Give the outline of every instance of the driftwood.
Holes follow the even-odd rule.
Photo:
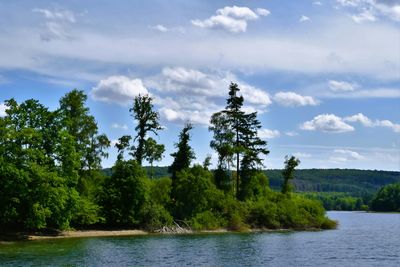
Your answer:
[[[182,234],[191,233],[193,232],[189,225],[185,222],[184,221],[180,221],[186,226],[183,227],[179,225],[176,221],[173,221],[174,225],[172,226],[164,226],[160,229],[155,230],[156,233],[175,234]]]

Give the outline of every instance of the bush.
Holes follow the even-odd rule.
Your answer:
[[[400,183],[396,183],[394,184],[390,184],[383,187],[378,191],[374,197],[371,202],[371,210],[375,211],[392,212],[396,211],[400,211]]]
[[[193,229],[198,230],[205,230],[203,229],[211,230],[226,227],[227,223],[225,219],[221,216],[210,211],[203,211],[205,212],[198,213],[193,217],[189,220],[189,224]]]

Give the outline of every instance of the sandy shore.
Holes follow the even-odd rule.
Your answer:
[[[148,232],[141,230],[114,230],[116,231],[110,230],[81,230],[77,231],[64,231],[62,232],[58,235],[27,235],[27,240],[32,240],[53,239],[66,238],[89,237],[96,237],[119,236],[132,236],[145,235],[149,234]]]

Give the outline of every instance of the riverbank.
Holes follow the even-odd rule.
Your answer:
[[[273,232],[281,232],[304,231],[320,231],[325,229],[309,228],[311,229],[262,229],[258,228],[254,229],[247,228],[239,231],[235,231],[226,229],[202,230],[198,231],[186,229],[184,232],[152,232],[141,230],[133,229],[135,230],[79,230],[59,231],[51,233],[40,233],[36,232],[34,233],[20,232],[16,233],[0,234],[0,243],[4,242],[13,241],[30,241],[45,240],[58,239],[75,238],[98,237],[106,237],[129,236],[159,235],[163,235],[167,234],[171,235],[194,234],[210,234],[233,233],[250,233]]]

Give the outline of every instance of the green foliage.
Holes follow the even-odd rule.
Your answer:
[[[157,135],[157,131],[163,129],[159,123],[159,116],[158,112],[154,111],[152,102],[153,98],[147,94],[143,96],[139,95],[134,100],[133,107],[128,110],[132,113],[132,117],[137,121],[137,125],[135,128],[137,134],[133,140],[137,140],[138,144],[133,153],[133,155],[138,163],[142,166],[142,161],[146,156],[146,152],[145,148],[146,142],[146,135],[151,132]]]
[[[78,153],[80,160],[80,171],[96,169],[100,169],[101,158],[107,156],[105,149],[109,147],[110,142],[105,135],[98,135],[98,127],[94,117],[89,113],[89,109],[85,105],[87,98],[83,91],[79,91],[75,89],[60,99],[60,107],[58,111],[61,123],[70,136],[74,138],[74,144],[76,153]]]
[[[192,124],[188,123],[184,126],[184,127],[180,133],[179,138],[179,142],[174,144],[177,149],[178,150],[170,155],[174,158],[174,160],[172,164],[169,168],[169,172],[172,173],[173,180],[176,176],[176,173],[189,167],[191,163],[192,160],[195,159],[195,155],[192,148],[190,147],[189,143],[191,136],[190,137],[190,132],[193,128]]]
[[[165,147],[146,135],[150,132],[156,134],[160,129],[158,113],[153,111],[152,98],[148,96],[138,96],[130,110],[137,123],[137,145],[133,154],[136,160],[123,160],[124,151],[129,149],[131,136],[122,136],[116,145],[118,152],[118,159],[112,169],[99,172],[101,159],[107,156],[106,149],[111,143],[105,135],[99,135],[96,121],[85,105],[87,97],[82,91],[74,90],[60,99],[60,109],[51,112],[36,100],[28,100],[19,104],[13,99],[6,101],[6,116],[0,118],[0,230],[53,228],[62,229],[102,224],[113,227],[138,227],[153,231],[181,220],[195,229],[215,229],[225,227],[234,230],[242,230],[249,227],[290,228],[302,229],[308,227],[332,227],[333,223],[325,217],[323,208],[317,202],[297,196],[290,197],[270,190],[267,177],[256,168],[262,166],[261,154],[267,154],[266,143],[258,138],[257,132],[260,127],[256,112],[247,114],[242,110],[243,97],[238,95],[239,89],[236,84],[231,84],[226,109],[213,115],[210,129],[215,133],[211,145],[219,155],[217,170],[209,171],[210,157],[205,160],[204,166],[197,165],[189,168],[195,156],[189,144],[192,125],[188,123],[181,131],[171,167],[172,178],[163,177],[167,168],[156,168],[154,174],[158,179],[149,179],[141,165],[143,159],[152,164],[162,158]],[[235,154],[238,173],[230,171]],[[231,177],[235,177],[238,188],[234,191],[235,182]],[[148,173],[154,178],[151,169],[147,168]]]
[[[196,214],[196,215],[189,220],[189,223],[193,229],[198,230],[211,230],[218,229],[227,225],[226,219],[211,211],[207,210]]]
[[[218,199],[222,197],[222,192],[218,191],[214,184],[212,182],[212,173],[197,165],[192,168],[188,168],[181,171],[176,174],[176,183],[174,204],[174,213],[175,217],[182,220],[190,218],[196,214],[213,208],[216,206]]]
[[[394,184],[390,184],[383,187],[378,191],[374,197],[371,202],[370,208],[374,211],[393,212],[400,212],[400,183],[396,183]]]
[[[351,194],[353,196],[363,197],[366,195],[373,194],[380,188],[385,185],[393,183],[400,183],[400,172],[388,171],[366,170],[344,169],[300,169],[296,171],[294,180],[292,180],[297,192],[342,192]],[[269,179],[270,185],[272,189],[279,190],[282,188],[283,179],[282,170],[264,170],[265,173]]]
[[[266,198],[251,202],[247,202],[249,213],[247,219],[248,223],[253,227],[260,228],[278,229],[280,228],[287,229],[289,228],[296,229],[323,228],[328,229],[336,227],[336,223],[328,219],[325,214],[325,211],[320,202],[312,200],[299,196],[290,197],[290,198],[283,194],[274,192],[270,192],[270,195]]]
[[[100,204],[102,205],[104,217],[105,217],[107,222],[112,225],[127,226],[137,225],[139,222],[139,214],[147,198],[148,191],[145,173],[138,163],[132,159],[128,161],[117,161],[113,169],[113,173],[111,177],[107,177],[105,180],[100,200]]]
[[[368,202],[368,198],[356,197],[352,196],[348,193],[334,192],[309,192],[302,194],[307,198],[320,201],[323,205],[326,210],[344,210],[348,211],[361,210],[368,210],[368,206],[365,207]]]
[[[292,156],[289,158],[287,155],[285,158],[285,167],[282,173],[284,180],[281,191],[283,194],[287,194],[293,191],[293,186],[289,183],[291,182],[289,181],[294,179],[294,175],[295,169],[300,163],[300,160],[295,158],[296,157]]]
[[[151,167],[151,179],[153,176],[153,162],[156,161],[160,161],[162,158],[163,154],[165,151],[165,146],[162,144],[157,144],[157,143],[153,138],[149,137],[145,142],[144,149],[144,156],[146,160],[150,163]]]
[[[250,179],[253,177],[254,172],[258,167],[263,166],[261,155],[266,155],[270,152],[266,148],[266,141],[262,140],[258,137],[258,131],[261,127],[261,123],[257,118],[257,112],[250,113],[246,114],[242,109],[244,100],[243,96],[239,95],[240,90],[237,84],[231,83],[229,89],[229,96],[227,100],[227,105],[225,109],[212,115],[209,130],[213,132],[213,139],[209,145],[218,153],[218,168],[219,172],[228,171],[233,163],[233,156],[236,160],[235,164],[236,168],[236,196],[242,200],[251,197],[245,194],[252,191],[247,188],[251,183]],[[225,181],[217,182],[221,189],[229,190]],[[233,186],[233,181],[229,186]]]

